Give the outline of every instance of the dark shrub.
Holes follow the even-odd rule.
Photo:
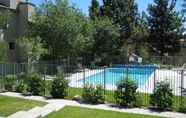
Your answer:
[[[183,105],[179,108],[179,112],[186,113],[186,105]]]
[[[27,75],[27,80],[26,81],[28,82],[26,82],[28,86],[28,91],[33,95],[41,95],[44,89],[43,86],[44,81],[42,80],[41,76],[36,73],[32,73],[31,75],[31,73]]]
[[[97,104],[104,103],[105,100],[104,97],[105,99],[104,94],[104,90],[102,86],[98,85],[94,87],[94,86],[90,84],[86,84],[88,85],[85,85],[83,90],[82,97],[84,102],[92,104]]]
[[[63,73],[59,73],[55,79],[54,79],[52,83],[52,87],[51,94],[53,98],[65,98],[63,97],[67,96],[68,82],[64,77]]]
[[[137,105],[135,105],[137,102],[137,94],[136,89],[137,91],[137,86],[136,82],[127,78],[123,80],[117,85],[117,90],[115,91],[115,95],[116,103],[121,106],[128,107],[133,107]]]
[[[5,90],[10,91],[14,91],[16,86],[16,81],[17,77],[14,75],[8,75],[6,76],[5,76],[4,80],[4,84]]]
[[[156,84],[153,94],[150,96],[150,104],[154,106],[156,108],[160,110],[164,110],[169,109],[172,107],[173,101],[173,96],[172,89],[170,89],[170,87],[169,83],[165,82],[160,82]]]

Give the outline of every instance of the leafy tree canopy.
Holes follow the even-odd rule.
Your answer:
[[[163,55],[167,53],[172,55],[179,51],[180,47],[179,41],[180,37],[182,34],[182,22],[181,17],[180,17],[178,12],[175,11],[176,0],[154,0],[154,4],[149,5],[149,9],[148,7],[149,13],[149,19],[148,24],[149,22],[150,31],[149,42],[152,47],[153,51],[154,51],[159,55]]]
[[[65,58],[70,56],[74,56],[76,57],[83,54],[84,52],[88,54],[88,51],[91,46],[91,33],[92,27],[88,20],[85,16],[80,10],[73,7],[69,6],[67,0],[56,0],[53,2],[48,2],[46,6],[46,2],[40,7],[38,11],[39,11],[35,18],[35,22],[31,25],[31,29],[30,34],[33,35],[40,36],[42,40],[42,41],[45,45],[45,47],[49,49],[49,55],[54,58],[57,59],[63,57]],[[47,15],[45,14],[46,12],[43,11],[43,8],[47,10]]]

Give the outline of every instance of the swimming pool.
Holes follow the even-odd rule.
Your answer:
[[[117,85],[117,83],[124,79],[128,78],[127,77],[137,82],[138,86],[140,86],[144,85],[147,80],[149,79],[150,75],[154,72],[155,68],[153,67],[121,67],[117,68],[115,67],[113,68],[107,68],[98,73],[94,74],[95,75],[88,76],[84,79],[80,80],[82,82],[94,84],[98,84],[103,85],[104,83],[110,85]]]

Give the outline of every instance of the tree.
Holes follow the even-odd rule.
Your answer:
[[[98,19],[94,21],[93,20],[94,26],[93,38],[94,40],[93,47],[92,51],[93,51],[94,56],[101,58],[103,62],[108,64],[104,59],[108,60],[109,62],[109,58],[110,60],[112,56],[116,54],[119,47],[120,39],[119,41],[120,34],[119,30],[120,30],[118,26],[113,24],[113,23],[110,19],[106,18],[101,18],[103,19]]]
[[[119,24],[120,25],[123,38],[126,39],[130,37],[132,33],[133,27],[135,26],[137,19],[138,12],[137,3],[136,5],[135,0],[103,0],[103,5],[101,9],[102,13],[102,15],[107,16],[113,20],[115,24]]]
[[[150,31],[149,42],[151,46],[153,51],[157,54],[162,56],[167,53],[173,55],[177,52],[179,51],[180,47],[179,41],[180,37],[182,34],[181,30],[182,26],[182,21],[180,17],[178,12],[175,11],[176,0],[154,0],[154,4],[149,5],[149,9],[148,7],[149,12],[149,16],[148,21],[150,29]]]
[[[11,14],[8,10],[1,10],[0,13],[0,29],[5,29],[7,25],[9,18]]]
[[[89,48],[91,48],[91,39],[92,27],[88,19],[80,10],[73,7],[69,6],[67,0],[57,0],[53,2],[48,2],[47,6],[47,11],[48,11],[47,15],[43,14],[42,10],[45,8],[46,10],[45,3],[40,7],[34,21],[35,22],[31,25],[31,29],[30,34],[36,36],[40,36],[42,40],[42,42],[47,49],[49,49],[49,57],[53,59],[58,59],[70,57],[77,57],[83,55],[87,55],[84,53],[89,53]]]
[[[6,42],[2,39],[0,39],[0,62],[4,62],[8,61],[8,46]]]
[[[94,19],[100,16],[100,9],[99,2],[96,0],[92,0],[91,5],[89,8],[89,15],[91,19]]]
[[[33,38],[28,37],[24,37],[22,38],[21,38],[17,40],[18,52],[20,59],[20,61],[28,61],[29,64],[39,61],[39,59],[42,57],[40,56],[47,53],[47,51],[44,47],[43,49],[43,46],[41,42],[41,39],[39,37]]]

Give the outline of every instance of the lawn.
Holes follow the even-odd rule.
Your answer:
[[[68,106],[63,109],[57,112],[54,112],[45,117],[46,118],[161,118],[159,117],[153,116],[141,115],[137,114],[133,114],[117,112],[108,111],[100,110],[91,109],[76,107],[72,107]]]
[[[23,110],[28,110],[36,106],[43,106],[47,103],[37,101],[22,99],[13,97],[1,96],[0,97],[0,116],[8,116],[18,111]]]
[[[79,88],[69,88],[68,91],[68,97],[67,95],[66,99],[71,99],[76,95],[82,95],[82,93],[83,89]],[[142,106],[147,107],[151,106],[150,105],[149,101],[150,99],[150,94],[140,93],[140,97],[137,97],[142,99],[140,99]],[[106,90],[105,94],[105,98],[107,102],[111,103],[115,103],[114,92],[115,91],[112,91]],[[177,111],[179,109],[181,102],[181,97],[177,96],[174,96],[173,99],[173,106],[172,106],[174,111]],[[185,104],[186,98],[186,97],[183,97],[184,104]]]

